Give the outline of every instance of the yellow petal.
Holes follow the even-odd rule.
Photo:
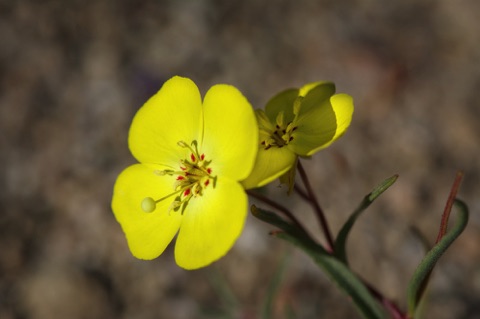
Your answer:
[[[292,121],[294,117],[293,110],[293,105],[296,98],[298,97],[299,91],[298,89],[288,89],[279,93],[272,98],[268,101],[265,107],[265,112],[270,120],[271,123],[276,123],[276,120],[279,113],[283,112],[284,121],[287,123]]]
[[[300,117],[309,112],[314,108],[318,107],[330,98],[335,92],[335,87],[334,83],[330,82],[315,82],[306,85],[300,89],[300,93],[305,94],[301,104],[299,115]]]
[[[249,189],[264,186],[287,172],[294,164],[296,159],[296,155],[286,147],[279,148],[277,147],[272,147],[267,150],[266,151],[262,146],[258,151],[254,168],[248,178],[241,182],[245,189]]]
[[[243,189],[240,184],[232,180],[219,177],[216,182],[215,188],[206,188],[203,195],[198,197],[192,198],[184,212],[183,220],[180,231],[178,235],[175,247],[175,256],[177,264],[181,267],[187,269],[194,269],[206,266],[224,256],[231,248],[241,233],[247,215],[248,203],[247,197]]]
[[[126,236],[129,248],[134,256],[141,259],[153,259],[159,256],[165,249],[177,232],[181,222],[181,213],[168,212],[169,206],[174,198],[169,198],[157,204],[155,210],[149,214],[142,209],[142,203],[144,199],[150,197],[154,199],[159,199],[172,192],[173,177],[169,176],[160,176],[154,171],[164,169],[164,167],[151,165],[135,164],[125,169],[118,177],[114,187],[112,202],[112,209],[117,220],[120,224]]]
[[[332,95],[335,91],[335,85],[333,82],[325,81],[316,81],[318,82],[313,82],[306,84],[300,88],[299,92],[299,96],[305,97],[311,90],[323,85],[325,85],[331,88],[333,87],[333,91]]]
[[[335,114],[335,128],[333,136],[331,136],[330,140],[306,152],[305,156],[310,156],[320,150],[325,148],[329,146],[340,137],[344,134],[350,125],[352,119],[354,108],[353,102],[353,98],[346,94],[336,94],[330,98],[330,104],[334,114]],[[325,128],[325,132],[323,136],[323,140],[327,140],[332,133],[333,127],[331,122],[327,121],[323,121],[321,125],[319,122],[319,132],[321,127]]]
[[[244,96],[234,87],[229,85],[214,85],[207,93],[204,100],[204,134],[201,149],[207,159],[211,160],[212,174],[230,178],[234,180],[240,180],[246,178],[252,169],[257,150],[258,132],[258,127],[254,112],[250,104]]]
[[[326,147],[332,140],[335,134],[337,128],[335,112],[328,98],[321,103],[311,108],[309,112],[298,117],[296,124],[297,128],[293,134],[293,140],[286,146],[293,152],[301,156],[309,156],[319,149]]]
[[[144,163],[158,163],[173,166],[178,165],[179,158],[185,158],[187,151],[185,148],[180,148],[177,144],[180,140],[189,144],[194,140],[199,138],[198,134],[200,133],[202,118],[202,110],[201,97],[197,86],[189,79],[176,76],[167,81],[157,94],[150,98],[139,110],[135,116],[132,123],[129,134],[129,146],[132,153],[137,160]]]
[[[350,95],[341,93],[343,94],[337,94],[331,97],[330,101],[332,105],[336,116],[337,128],[335,135],[332,141],[333,142],[344,134],[348,128],[350,126],[354,110],[353,98]]]

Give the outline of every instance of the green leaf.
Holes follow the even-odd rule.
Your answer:
[[[322,268],[326,273],[337,285],[341,289],[350,297],[364,318],[371,319],[378,319],[385,318],[385,314],[367,288],[359,278],[342,262],[333,256],[327,253],[317,245],[310,242],[305,242],[294,236],[285,232],[273,233],[276,236],[290,242],[298,247],[308,254],[320,268]]]
[[[273,212],[267,211],[259,208],[252,204],[251,209],[252,214],[257,218],[263,221],[279,228],[283,231],[292,235],[306,242],[311,242],[317,245],[306,232],[298,227],[286,221]],[[318,249],[322,251],[323,253],[328,254],[326,250],[321,246],[318,245]],[[277,230],[271,233],[274,234],[279,232]]]
[[[407,292],[408,310],[410,318],[413,318],[421,299],[422,293],[426,283],[434,267],[441,256],[464,230],[468,222],[468,208],[463,201],[456,199],[454,203],[459,210],[457,220],[455,224],[450,231],[446,233],[440,241],[428,252],[415,271],[410,281]]]
[[[357,219],[365,209],[369,207],[372,202],[377,198],[386,190],[392,185],[394,184],[398,177],[398,175],[395,175],[385,180],[380,184],[370,193],[366,195],[358,207],[351,215],[347,221],[343,226],[339,232],[335,241],[334,250],[337,257],[346,264],[348,263],[346,253],[346,244],[349,233],[354,224]]]
[[[310,256],[319,267],[324,270],[329,277],[336,283],[338,287],[346,293],[352,300],[364,318],[371,319],[381,319],[386,317],[382,309],[364,284],[345,264],[334,256],[330,254],[310,237],[296,226],[287,222],[274,213],[252,206],[252,211],[253,215],[265,222],[280,228],[283,231],[272,232],[272,234],[293,244],[301,249]]]

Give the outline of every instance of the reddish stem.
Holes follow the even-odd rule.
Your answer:
[[[317,199],[309,181],[306,172],[300,162],[300,160],[298,160],[297,168],[306,189],[307,194],[309,203],[312,205],[315,211],[321,227],[323,231],[326,238],[327,243],[325,248],[328,252],[333,253],[334,242],[324,213]]]

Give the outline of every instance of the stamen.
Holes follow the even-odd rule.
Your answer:
[[[255,112],[259,126],[260,131],[263,131],[269,134],[274,130],[274,127],[270,121],[268,117],[264,111],[260,109],[257,109]]]
[[[191,151],[192,155],[194,154],[198,154],[197,148],[196,145],[196,141],[192,142],[192,145],[194,145],[195,149],[194,149],[189,145],[185,142],[183,141],[179,141],[177,144],[181,147],[189,149]]]
[[[303,97],[301,96],[299,96],[295,99],[293,107],[293,112],[295,116],[296,119],[298,115],[300,110],[301,104],[303,100]]]
[[[191,145],[194,147],[195,151],[194,153],[198,156],[199,152],[198,153],[197,141],[195,140],[193,141],[192,141]]]
[[[159,176],[160,176],[170,175],[175,172],[172,170],[155,170],[154,173]]]
[[[280,112],[279,112],[276,118],[276,128],[279,129],[284,126],[284,112],[282,111]]]
[[[141,207],[143,211],[149,213],[155,211],[157,204],[173,196],[176,196],[168,208],[168,212],[181,210],[182,215],[191,198],[203,195],[204,188],[213,183],[213,189],[216,185],[216,176],[211,176],[212,170],[209,166],[212,161],[206,160],[206,156],[198,151],[197,142],[194,140],[190,145],[183,141],[177,142],[178,146],[190,150],[189,156],[180,160],[179,170],[168,169],[162,170],[155,170],[153,174],[160,176],[172,176],[173,186],[173,192],[161,198],[156,200],[150,197],[144,198],[141,203]]]
[[[168,212],[170,212],[173,210],[173,211],[177,211],[180,206],[181,206],[182,202],[177,198],[175,201],[174,200],[170,206],[169,205]]]

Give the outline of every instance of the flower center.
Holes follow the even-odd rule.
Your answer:
[[[261,142],[265,149],[266,150],[273,146],[281,148],[282,147],[289,144],[294,138],[293,133],[297,127],[293,125],[293,122],[290,122],[285,125],[276,125],[274,130],[270,132],[269,138],[266,139]]]
[[[170,206],[168,211],[176,211],[181,210],[182,215],[191,198],[202,196],[205,189],[211,184],[215,188],[216,180],[216,176],[212,176],[212,168],[209,166],[211,161],[206,160],[205,155],[199,153],[197,146],[197,141],[194,141],[189,145],[183,141],[178,142],[178,146],[190,149],[190,154],[189,158],[180,160],[180,166],[178,171],[167,169],[168,170],[155,171],[155,174],[162,176],[167,175],[176,176],[173,186],[173,192],[157,200],[147,196],[141,203],[142,210],[146,212],[152,212],[156,209],[156,204],[173,196],[175,196],[174,200]]]
[[[298,128],[297,121],[300,108],[303,97],[298,95],[293,104],[293,113],[294,117],[292,121],[286,121],[284,117],[284,112],[282,111],[277,114],[275,126],[272,124],[264,111],[260,110],[256,111],[260,131],[265,138],[261,139],[261,145],[267,150],[272,147],[278,147],[280,148],[287,145],[295,139],[294,131]]]
[[[272,147],[282,147],[289,144],[295,137],[294,133],[298,126],[297,124],[298,113],[301,105],[302,97],[298,96],[293,105],[293,111],[294,117],[292,121],[286,121],[284,117],[284,112],[282,111],[277,114],[275,126],[272,124],[265,112],[261,110],[257,110],[256,113],[259,125],[260,135],[264,137],[261,141],[261,145],[267,150]]]

